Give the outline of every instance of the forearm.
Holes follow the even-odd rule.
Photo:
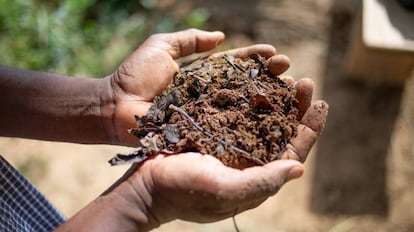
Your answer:
[[[112,139],[108,137],[107,131],[111,129],[111,119],[113,111],[113,103],[111,99],[111,93],[109,81],[103,79],[81,78],[75,78],[56,74],[41,72],[19,70],[6,67],[0,66],[0,90],[1,94],[0,103],[1,108],[0,119],[0,135],[5,136],[29,138],[57,141],[75,142],[84,143],[107,143]]]
[[[65,223],[55,230],[55,232],[74,231],[83,232],[81,231],[127,232],[148,231],[159,226],[160,225],[157,219],[152,214],[149,209],[151,204],[151,196],[144,185],[142,181],[138,181],[138,186],[134,186],[126,181],[119,185],[112,191],[106,195],[99,197],[76,214]]]

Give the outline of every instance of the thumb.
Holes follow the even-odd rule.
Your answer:
[[[222,32],[216,31],[212,32],[204,31],[196,29],[189,29],[187,30],[181,31],[173,33],[161,33],[152,35],[144,44],[146,46],[154,46],[160,48],[168,53],[173,59],[177,59],[195,53],[203,52],[208,51],[215,48],[224,40],[225,36]]]
[[[304,171],[303,166],[303,164],[295,160],[279,160],[277,161],[271,162],[265,165],[264,168],[268,169],[270,173],[278,173],[278,178],[283,180],[284,182],[285,183],[291,180],[301,177]]]
[[[282,186],[287,182],[293,179],[299,178],[303,173],[303,166],[300,162],[293,160],[277,160],[260,167],[259,166],[248,168],[243,170],[241,175],[235,175],[228,179],[226,185],[231,187],[226,189],[234,190],[237,189],[243,189],[240,193],[243,196],[238,196],[239,199],[257,199],[271,196],[277,193]],[[239,193],[237,190],[232,193],[226,193],[230,196]]]

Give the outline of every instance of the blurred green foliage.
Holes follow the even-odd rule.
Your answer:
[[[41,182],[43,178],[47,175],[49,171],[48,166],[48,160],[45,159],[40,156],[32,155],[27,155],[28,158],[18,163],[16,168],[21,174],[29,178],[32,183],[36,185],[37,184]]]
[[[151,34],[158,32],[170,32],[192,27],[205,28],[209,15],[205,9],[192,9],[182,18],[175,16],[173,7],[161,10],[157,9],[158,0],[103,0],[99,1],[95,0],[0,0],[0,64],[10,66],[27,69],[41,70],[61,73],[69,75],[77,75],[97,77],[101,77],[112,72],[126,56]]]

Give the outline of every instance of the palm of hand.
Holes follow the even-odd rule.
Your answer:
[[[177,156],[171,156],[150,160],[141,166],[139,173],[148,173],[146,183],[151,183],[149,189],[152,189],[152,195],[154,200],[152,209],[154,213],[160,221],[168,221],[177,218],[185,220],[201,222],[210,222],[229,217],[237,211],[240,212],[257,206],[270,196],[276,193],[285,180],[287,173],[285,169],[289,169],[291,167],[285,163],[275,163],[261,167],[254,167],[243,170],[239,170],[227,167],[214,157],[197,153],[188,153]],[[297,169],[295,175],[299,175],[302,171]],[[273,175],[277,171],[282,175]]]
[[[303,167],[298,161],[304,162],[325,123],[328,108],[326,102],[318,101],[310,106],[301,106],[300,108],[306,107],[298,129],[298,135],[291,140],[281,160],[275,161],[260,167],[255,167],[239,170],[227,167],[214,157],[197,153],[189,153],[165,157],[161,155],[144,163],[138,171],[137,176],[144,173],[144,180],[152,191],[154,212],[161,221],[167,221],[172,220],[171,215],[180,219],[201,222],[208,222],[230,217],[236,213],[255,207],[277,192],[283,184],[291,179],[299,177],[303,171]],[[305,80],[297,84],[299,91],[299,99],[303,98],[301,103],[306,105],[306,102],[310,102],[311,96],[305,93],[312,87],[312,82]]]
[[[298,128],[298,134],[289,144],[282,158],[287,160],[281,160],[269,163],[261,167],[248,168],[242,171],[226,167],[218,160],[211,156],[196,153],[182,154],[177,156],[161,157],[146,161],[135,173],[130,182],[143,182],[150,193],[152,201],[149,206],[160,222],[164,222],[177,218],[186,220],[203,222],[212,221],[228,217],[236,212],[240,212],[258,205],[276,192],[288,180],[299,177],[303,171],[303,167],[298,161],[304,161],[324,125],[327,112],[327,105],[322,100],[311,105],[313,82],[307,78],[296,83],[301,123]],[[131,145],[136,140],[125,133],[127,129],[135,126],[134,114],[141,116],[146,113],[154,97],[158,95],[167,87],[179,66],[173,60],[192,53],[209,50],[215,47],[223,38],[222,34],[209,34],[200,35],[201,31],[190,30],[171,34],[161,34],[151,37],[124,62],[111,78],[112,86],[115,98],[115,109],[114,120],[119,141],[126,141]],[[282,73],[289,67],[289,59],[283,56],[277,56],[273,47],[269,46],[259,45],[225,52],[236,57],[246,57],[257,54],[269,59],[269,68],[276,76]],[[287,80],[293,82],[292,77]]]
[[[189,30],[170,34],[157,34],[152,36],[148,39],[133,53],[123,62],[116,72],[112,75],[110,80],[115,100],[114,118],[115,130],[117,137],[118,143],[127,145],[136,144],[136,138],[126,133],[129,128],[135,127],[134,115],[143,116],[147,111],[151,105],[153,98],[161,93],[165,89],[171,81],[174,75],[178,70],[178,64],[173,60],[197,52],[206,51],[216,47],[219,42],[224,39],[224,35],[218,32],[210,33],[194,30]]]
[[[115,104],[114,121],[117,122],[116,131],[119,141],[128,141],[135,142],[136,139],[126,133],[127,129],[135,127],[134,115],[143,116],[151,105],[154,97],[158,95],[167,87],[178,67],[175,62],[167,52],[147,43],[143,45],[124,62],[113,75],[112,82],[116,102]]]
[[[114,143],[125,145],[136,145],[137,141],[135,137],[127,133],[128,128],[135,127],[134,115],[143,116],[149,108],[154,97],[160,94],[168,85],[178,69],[178,65],[174,60],[194,53],[206,51],[213,49],[224,39],[224,35],[220,32],[205,32],[193,29],[167,34],[157,34],[152,36],[148,39],[133,53],[126,59],[115,73],[110,78],[111,86],[114,99],[114,113],[112,118],[113,130]],[[227,51],[226,53],[237,57],[246,57],[260,55],[269,59],[269,70],[277,75],[285,71],[289,65],[289,59],[285,56],[280,56],[276,55],[276,51],[272,46],[266,45],[254,45],[254,46]]]

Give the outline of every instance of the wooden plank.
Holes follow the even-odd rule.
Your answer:
[[[345,72],[349,78],[360,80],[370,83],[382,84],[382,83],[399,86],[403,85],[410,76],[414,67],[414,42],[409,35],[414,32],[412,28],[408,34],[403,31],[399,31],[394,27],[387,27],[393,24],[389,21],[388,14],[384,15],[384,10],[377,0],[364,0],[363,8],[354,21],[353,30],[351,35],[350,44],[345,59]],[[397,4],[397,1],[387,1]],[[414,20],[407,23],[414,24]],[[371,6],[373,10],[370,10]]]
[[[366,45],[373,48],[397,50],[414,52],[414,13],[407,10],[396,0],[363,0],[363,40]]]

